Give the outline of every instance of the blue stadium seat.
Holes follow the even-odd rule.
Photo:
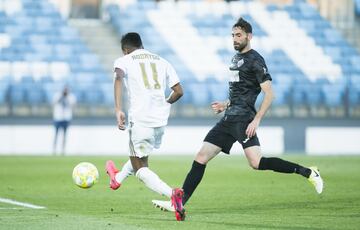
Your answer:
[[[54,50],[55,56],[56,56],[58,60],[70,61],[74,53],[73,51],[73,47],[70,45],[62,44],[58,44],[54,46]]]
[[[321,88],[321,86],[315,83],[314,84],[306,85],[303,86],[304,94],[305,92],[306,103],[309,105],[313,106],[317,106],[323,103],[324,97]]]
[[[36,31],[50,31],[54,29],[54,28],[51,18],[47,17],[36,17],[35,19],[35,23],[34,23],[36,27],[37,28],[39,29]]]
[[[101,65],[97,56],[89,53],[90,54],[83,54],[79,56],[80,62],[81,67],[82,65],[83,70],[88,71],[93,70],[97,70],[99,69]]]
[[[0,83],[0,105],[2,105],[6,104],[7,95],[9,86],[9,83],[1,80]]]
[[[112,92],[113,92],[113,84],[111,83],[103,83],[98,86],[99,88],[102,93],[103,97],[103,101],[105,105],[108,105],[113,106],[114,104],[114,96]]]
[[[25,93],[26,91],[23,85],[19,84],[14,84],[10,86],[9,91],[9,95],[10,103],[12,103],[14,105],[24,104],[26,100],[25,99],[26,94]]]
[[[303,87],[298,87],[300,85],[296,85],[298,86],[293,88],[292,95],[292,104],[295,105],[304,105],[306,104],[306,100],[305,93]]]
[[[26,102],[32,105],[38,105],[45,102],[45,97],[44,92],[41,85],[39,84],[29,84],[25,86]]]
[[[47,36],[46,35],[32,34],[28,37],[30,43],[31,43],[32,46],[41,45],[39,44],[43,45],[46,45],[48,43],[47,38]]]
[[[65,84],[61,84],[52,82],[50,82],[42,84],[44,94],[44,99],[46,103],[51,104],[53,103],[53,101],[55,94],[59,92],[63,89],[64,85]]]
[[[186,86],[187,89],[191,96],[192,100],[192,104],[196,106],[204,106],[209,104],[210,100],[208,89],[207,85],[201,82],[202,83],[191,83]]]
[[[79,41],[79,37],[78,32],[74,29],[70,27],[66,26],[64,26],[59,29],[59,34],[62,40],[64,41],[71,42],[75,41]]]
[[[94,61],[96,58],[92,57],[85,60],[80,59],[79,56],[86,55],[92,56],[90,51],[79,37],[77,30],[67,25],[66,20],[61,17],[59,11],[55,8],[53,4],[46,0],[42,1],[34,0],[21,0],[22,7],[21,11],[9,16],[2,10],[0,10],[0,33],[5,33],[11,37],[11,45],[1,50],[0,60],[15,62],[23,61],[30,63],[41,61],[49,64],[60,62],[67,64],[72,64],[69,75],[77,75],[76,73],[90,70],[99,75],[104,75],[105,73],[98,60]],[[40,103],[51,103],[53,94],[61,89],[65,79],[58,80],[56,85],[51,77],[47,75],[52,73],[44,73],[45,76],[39,76],[39,72],[30,68],[29,76],[23,77],[20,82],[11,82],[11,87],[9,87],[9,99],[14,105],[26,103],[32,105],[36,105]],[[34,83],[34,77],[38,79]],[[94,78],[94,74],[90,75]]]
[[[325,104],[331,107],[335,107],[344,105],[344,99],[345,89],[345,85],[341,84],[327,84],[322,86],[322,92],[324,96]]]
[[[19,15],[18,17],[14,17],[13,19],[14,23],[18,25],[21,28],[27,29],[30,28],[34,28],[34,22],[33,17],[30,17],[26,15]]]
[[[284,105],[289,104],[289,95],[290,89],[291,91],[290,85],[286,84],[282,84],[282,82],[277,83],[279,84],[274,84],[272,85],[274,93],[275,93],[275,98],[273,102],[273,105],[277,106],[278,105]]]
[[[295,80],[293,76],[290,74],[280,73],[278,74],[272,74],[272,79],[273,83],[277,85],[281,85],[285,87],[290,88],[295,81],[293,80]]]
[[[102,91],[96,86],[98,85],[93,85],[92,87],[87,90],[83,91],[83,92],[85,103],[93,105],[93,104],[96,105],[102,104],[104,100]]]
[[[210,96],[210,102],[217,101],[225,101],[228,97],[228,83],[226,82],[216,82],[212,83],[208,83],[207,86]]]
[[[347,93],[349,93],[348,97],[350,106],[357,106],[357,108],[360,104],[360,85],[351,85],[349,88],[349,92]]]
[[[143,8],[141,9],[148,10],[155,9],[157,8],[157,4],[156,1],[140,0],[138,2],[138,4],[139,8]]]

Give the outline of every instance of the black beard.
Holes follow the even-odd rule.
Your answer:
[[[234,49],[240,52],[247,46],[247,42],[243,42],[245,43],[238,44],[237,46],[234,46]]]

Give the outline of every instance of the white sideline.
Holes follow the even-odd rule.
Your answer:
[[[36,209],[45,209],[46,207],[34,205],[32,204],[20,202],[14,200],[3,198],[0,197],[0,202],[4,203],[13,204],[11,205],[16,205],[29,208]]]

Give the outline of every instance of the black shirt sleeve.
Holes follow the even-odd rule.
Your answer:
[[[272,79],[269,73],[268,74],[268,69],[265,63],[259,61],[255,61],[253,66],[255,75],[258,83],[260,84],[268,80],[270,80],[271,82]]]

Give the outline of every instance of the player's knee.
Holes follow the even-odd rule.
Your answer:
[[[196,155],[195,161],[196,161],[201,164],[207,164],[208,160],[209,162],[209,158],[208,156],[205,152],[201,151]]]
[[[259,167],[259,160],[257,159],[251,159],[253,160],[249,160],[249,164],[252,169],[257,170]]]

